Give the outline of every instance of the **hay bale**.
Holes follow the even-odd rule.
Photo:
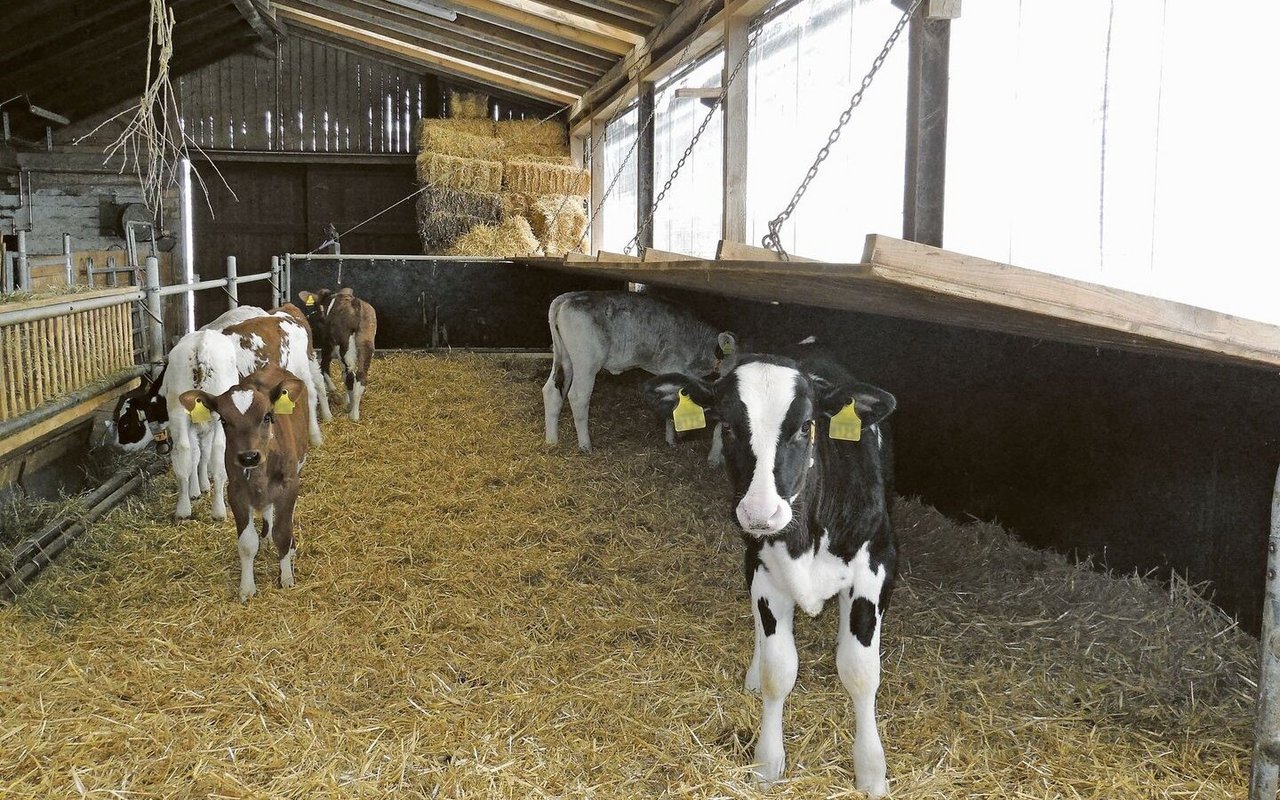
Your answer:
[[[446,255],[459,256],[506,257],[524,256],[535,254],[539,249],[539,241],[533,234],[528,221],[523,217],[509,217],[498,225],[479,225],[457,238],[449,249]]]
[[[543,122],[535,119],[499,121],[495,123],[495,135],[504,141],[513,152],[522,152],[522,147],[529,146],[541,148],[554,147],[560,151],[546,154],[568,154],[568,137],[566,125],[553,121]],[[536,152],[545,152],[542,148]]]
[[[456,240],[476,227],[488,224],[488,220],[477,216],[466,214],[438,213],[429,215],[421,215],[418,219],[418,231],[424,255],[445,255]]]
[[[527,193],[504,191],[499,194],[503,217],[518,216],[528,216],[530,208],[536,200],[536,196]]]
[[[534,198],[526,213],[533,232],[541,244],[545,254],[549,256],[559,256],[569,252],[581,252],[581,243],[588,224],[587,201],[585,197],[569,195],[545,195]]]
[[[507,161],[504,170],[504,186],[506,190],[514,192],[524,192],[537,195],[557,194],[562,195],[587,195],[590,191],[590,176],[589,171],[575,167],[525,159]]]
[[[514,160],[553,164],[563,166],[575,166],[572,158],[568,155],[552,154],[513,153],[507,156],[503,161],[512,161]]]
[[[452,119],[489,119],[489,95],[480,93],[465,92],[450,90],[448,100],[449,114]]]
[[[491,138],[495,136],[494,121],[486,119],[422,119],[419,124],[417,135],[420,150],[427,150],[432,149],[424,144],[426,137],[437,133],[452,134],[463,134]]]
[[[435,186],[428,186],[422,193],[418,201],[418,210],[420,215],[431,215],[444,213],[476,216],[485,222],[496,223],[504,216],[504,204],[499,193],[461,191]]]
[[[424,152],[431,152],[459,157],[487,160],[501,160],[504,154],[505,144],[495,137],[471,134],[452,128],[436,125],[423,127],[419,140],[419,149]]]
[[[530,157],[538,158],[562,160],[566,163],[570,161],[567,146],[557,143],[520,143],[504,142],[504,152],[508,159],[522,159]]]
[[[500,162],[469,158],[465,158],[423,151],[416,160],[419,181],[426,185],[463,191],[497,193],[501,188],[503,167]]]

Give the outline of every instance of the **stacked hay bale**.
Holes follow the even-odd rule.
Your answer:
[[[418,180],[425,187],[418,204],[419,234],[426,254],[503,257],[541,254],[558,255],[577,250],[587,226],[586,199],[590,185],[588,172],[571,166],[565,128],[559,123],[534,120],[493,121],[473,115],[486,112],[489,104],[483,96],[450,93],[450,119],[423,120],[419,132]]]

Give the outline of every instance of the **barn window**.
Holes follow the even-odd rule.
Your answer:
[[[767,223],[784,208],[852,95],[902,13],[889,2],[856,3],[851,0],[804,0],[762,20],[763,29],[751,55],[749,97],[748,234],[755,243],[767,232]],[[783,246],[799,255],[832,260],[859,260],[867,232],[901,233],[905,137],[907,60],[905,36],[897,53],[887,60],[784,231]]]
[[[1280,151],[1256,144],[1257,132],[1271,129],[1272,104],[1260,101],[1256,76],[1274,74],[1278,63],[1270,39],[1280,23],[1280,6],[1252,1],[1230,14],[1212,13],[1204,6],[1158,1],[1083,0],[1070,8],[1009,0],[968,4],[952,31],[945,244],[950,249],[1277,323],[1280,276],[1275,256],[1258,252],[1252,234],[1272,229],[1280,208],[1272,187],[1280,181]]]
[[[608,126],[602,147],[601,164],[607,188],[618,174],[617,181],[612,191],[602,204],[603,240],[598,249],[621,252],[636,232],[637,176],[634,148],[637,134],[637,110],[633,107]]]
[[[713,258],[720,238],[723,197],[722,193],[723,135],[722,113],[719,105],[665,198],[656,211],[652,223],[653,245],[661,249]],[[719,89],[724,54],[721,50],[684,72],[655,87],[655,151],[654,192],[655,198],[707,115],[708,107],[697,96],[676,97],[680,89]]]

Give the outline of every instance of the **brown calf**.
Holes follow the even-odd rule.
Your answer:
[[[367,382],[367,375],[374,348],[377,323],[375,311],[370,304],[354,296],[353,290],[347,287],[335,293],[323,288],[319,293],[303,291],[299,294],[306,306],[308,317],[311,321],[321,353],[320,368],[327,385],[329,381],[329,367],[333,355],[338,354],[342,365],[350,419],[358,422],[360,414],[360,404]]]
[[[310,329],[304,317],[300,322],[293,315],[300,312],[295,308],[282,307],[281,311],[249,319],[223,328],[222,332],[233,339],[237,345],[237,371],[241,377],[268,366],[274,366],[290,371],[303,382],[308,390],[308,422],[312,445],[318,445],[323,441],[318,422],[331,417],[326,393],[317,384],[318,365],[314,364]]]
[[[252,564],[260,545],[254,522],[254,511],[261,513],[263,523],[262,537],[271,536],[279,556],[281,588],[294,586],[292,562],[296,547],[293,535],[293,514],[300,486],[299,471],[308,449],[307,388],[293,373],[268,365],[216,397],[200,390],[185,391],[178,400],[189,413],[207,415],[210,411],[218,413],[226,438],[225,460],[231,509],[236,523],[241,569],[239,597],[243,602],[257,593]]]

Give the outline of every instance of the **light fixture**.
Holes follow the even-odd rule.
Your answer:
[[[65,126],[70,124],[70,119],[64,116],[38,106],[29,103],[28,107],[31,114],[42,118]]]
[[[453,9],[424,0],[389,0],[393,3],[402,7],[452,22],[456,21],[457,11]]]

